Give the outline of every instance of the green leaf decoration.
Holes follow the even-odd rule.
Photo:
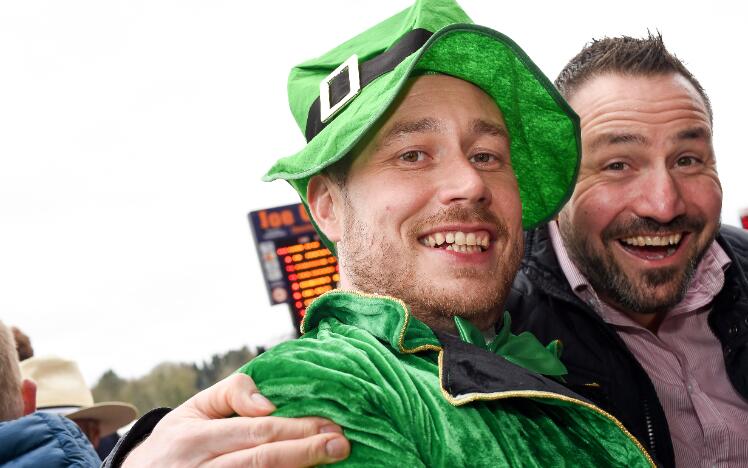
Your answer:
[[[454,319],[457,330],[462,341],[472,344],[481,348],[486,349],[486,343],[483,334],[469,321],[459,316],[455,316]]]
[[[480,347],[503,357],[509,361],[524,368],[540,374],[551,376],[561,376],[568,373],[567,369],[559,359],[562,351],[562,346],[560,340],[554,340],[545,348],[535,336],[528,332],[524,332],[518,335],[513,335],[510,330],[511,320],[509,313],[505,311],[502,326],[495,337],[490,343],[486,344],[482,334],[474,325],[467,320],[456,316],[454,320],[461,339],[466,342]]]

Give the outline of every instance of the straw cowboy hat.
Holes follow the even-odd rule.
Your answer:
[[[20,363],[23,378],[33,380],[37,386],[37,409],[44,412],[51,412],[61,414],[73,420],[80,419],[90,419],[97,420],[100,425],[100,435],[103,437],[114,432],[119,428],[128,424],[137,417],[137,410],[132,404],[118,402],[110,402],[94,403],[93,396],[75,362],[57,357],[32,357]]]

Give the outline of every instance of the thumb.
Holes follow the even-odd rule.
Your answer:
[[[260,393],[253,381],[249,376],[240,373],[231,375],[197,394],[185,403],[185,409],[191,411],[195,417],[203,419],[216,419],[229,417],[234,415],[245,416],[266,416],[275,410],[275,406]]]

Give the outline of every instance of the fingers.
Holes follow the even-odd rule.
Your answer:
[[[197,394],[184,404],[182,410],[192,412],[194,417],[206,419],[215,419],[228,417],[237,414],[241,416],[265,416],[275,410],[275,406],[268,400],[260,394],[252,379],[248,376],[243,374],[234,374]]]
[[[240,417],[211,421],[209,425],[204,425],[202,434],[194,442],[203,449],[216,454],[221,454],[253,448],[267,443],[288,440],[302,439],[324,433],[342,433],[341,428],[327,420],[321,418],[309,417],[296,419],[270,416],[253,418]]]
[[[337,462],[346,458],[350,453],[350,444],[341,434],[333,433],[325,433],[302,439],[276,442],[220,456],[207,465],[212,468],[235,468],[244,467],[257,468],[262,467],[295,468],[306,467]]]

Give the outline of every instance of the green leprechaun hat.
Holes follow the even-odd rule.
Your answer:
[[[297,154],[279,159],[262,180],[285,179],[296,189],[305,205],[308,180],[314,175],[349,154],[391,106],[411,75],[427,73],[445,74],[473,83],[493,98],[502,112],[509,132],[512,166],[517,177],[522,205],[523,227],[530,229],[553,218],[572,193],[579,164],[580,146],[579,119],[552,84],[522,50],[508,37],[494,30],[476,25],[453,0],[417,0],[413,6],[382,22],[321,56],[298,65],[290,73],[288,87],[291,110],[308,143]]]

